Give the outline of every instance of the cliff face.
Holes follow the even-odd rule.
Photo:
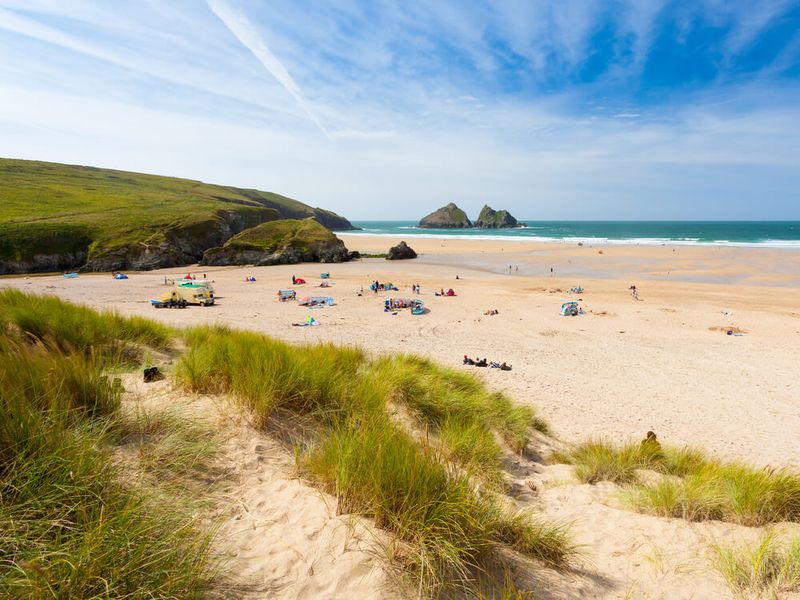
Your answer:
[[[202,261],[203,265],[244,265],[251,264],[259,266],[281,264],[293,264],[301,262],[311,262],[334,263],[348,261],[351,256],[344,243],[331,232],[312,218],[301,220],[281,220],[265,223],[249,229],[233,237],[222,246],[211,248],[204,253]]]
[[[142,270],[178,266],[200,262],[206,250],[212,247],[222,245],[233,236],[247,229],[265,222],[277,220],[280,216],[275,209],[261,209],[256,211],[241,213],[230,211],[221,211],[212,218],[189,224],[176,225],[144,241],[90,252],[88,259],[82,269],[87,271]]]
[[[472,225],[465,212],[458,207],[453,202],[424,217],[419,223],[419,228],[470,228]]]
[[[480,228],[511,228],[519,226],[517,220],[506,210],[495,211],[485,204],[473,226]]]

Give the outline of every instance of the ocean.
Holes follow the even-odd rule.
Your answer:
[[[597,244],[640,244],[655,245],[666,244],[775,247],[800,249],[800,221],[540,221],[520,219],[527,227],[508,229],[421,229],[416,227],[417,221],[354,221],[353,225],[360,227],[362,231],[346,232],[352,235],[414,236],[474,239],[516,240]]]

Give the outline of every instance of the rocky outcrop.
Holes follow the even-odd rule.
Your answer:
[[[484,205],[477,219],[473,225],[477,228],[511,228],[520,226],[517,221],[507,210],[496,211],[487,205]]]
[[[311,217],[303,220],[280,220],[268,222],[246,230],[227,241],[224,245],[211,248],[204,253],[201,265],[245,265],[250,264],[258,266],[307,262],[338,263],[350,260],[351,254],[340,239]]]
[[[386,257],[386,260],[395,260],[412,259],[417,257],[417,253],[412,248],[407,245],[405,241],[401,241],[399,244],[390,248]]]
[[[173,226],[140,242],[112,247],[105,245],[100,246],[103,250],[90,253],[82,271],[142,270],[178,266],[200,262],[208,248],[223,245],[229,239],[239,233],[262,223],[276,220],[280,216],[275,209],[265,208],[246,212],[220,211],[211,219],[194,223]]]
[[[421,228],[470,228],[472,225],[465,212],[452,202],[421,219],[418,226]]]

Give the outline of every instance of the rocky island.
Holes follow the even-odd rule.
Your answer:
[[[495,211],[487,205],[484,206],[475,222],[471,222],[464,211],[455,204],[451,202],[420,220],[418,227],[423,228],[434,228],[438,229],[451,228],[511,228],[523,226],[506,210]]]
[[[455,204],[451,202],[445,206],[422,218],[419,223],[419,228],[470,228],[473,226],[466,213]]]
[[[495,211],[487,205],[484,205],[477,219],[473,225],[478,228],[513,228],[519,226],[518,221],[506,210]]]
[[[201,264],[218,266],[237,265],[251,265],[261,266],[307,262],[337,263],[347,261],[351,258],[351,254],[340,239],[332,232],[320,224],[313,217],[300,220],[286,219],[267,222],[248,229],[232,237],[223,246],[211,248],[204,253]]]

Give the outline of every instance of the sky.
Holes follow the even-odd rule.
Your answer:
[[[680,2],[653,0],[477,0],[333,1],[275,0],[0,0],[0,156],[91,165],[183,177],[277,192],[355,219],[416,219],[451,201],[475,216],[485,203],[524,219],[725,219],[800,220],[800,0],[696,0]]]

